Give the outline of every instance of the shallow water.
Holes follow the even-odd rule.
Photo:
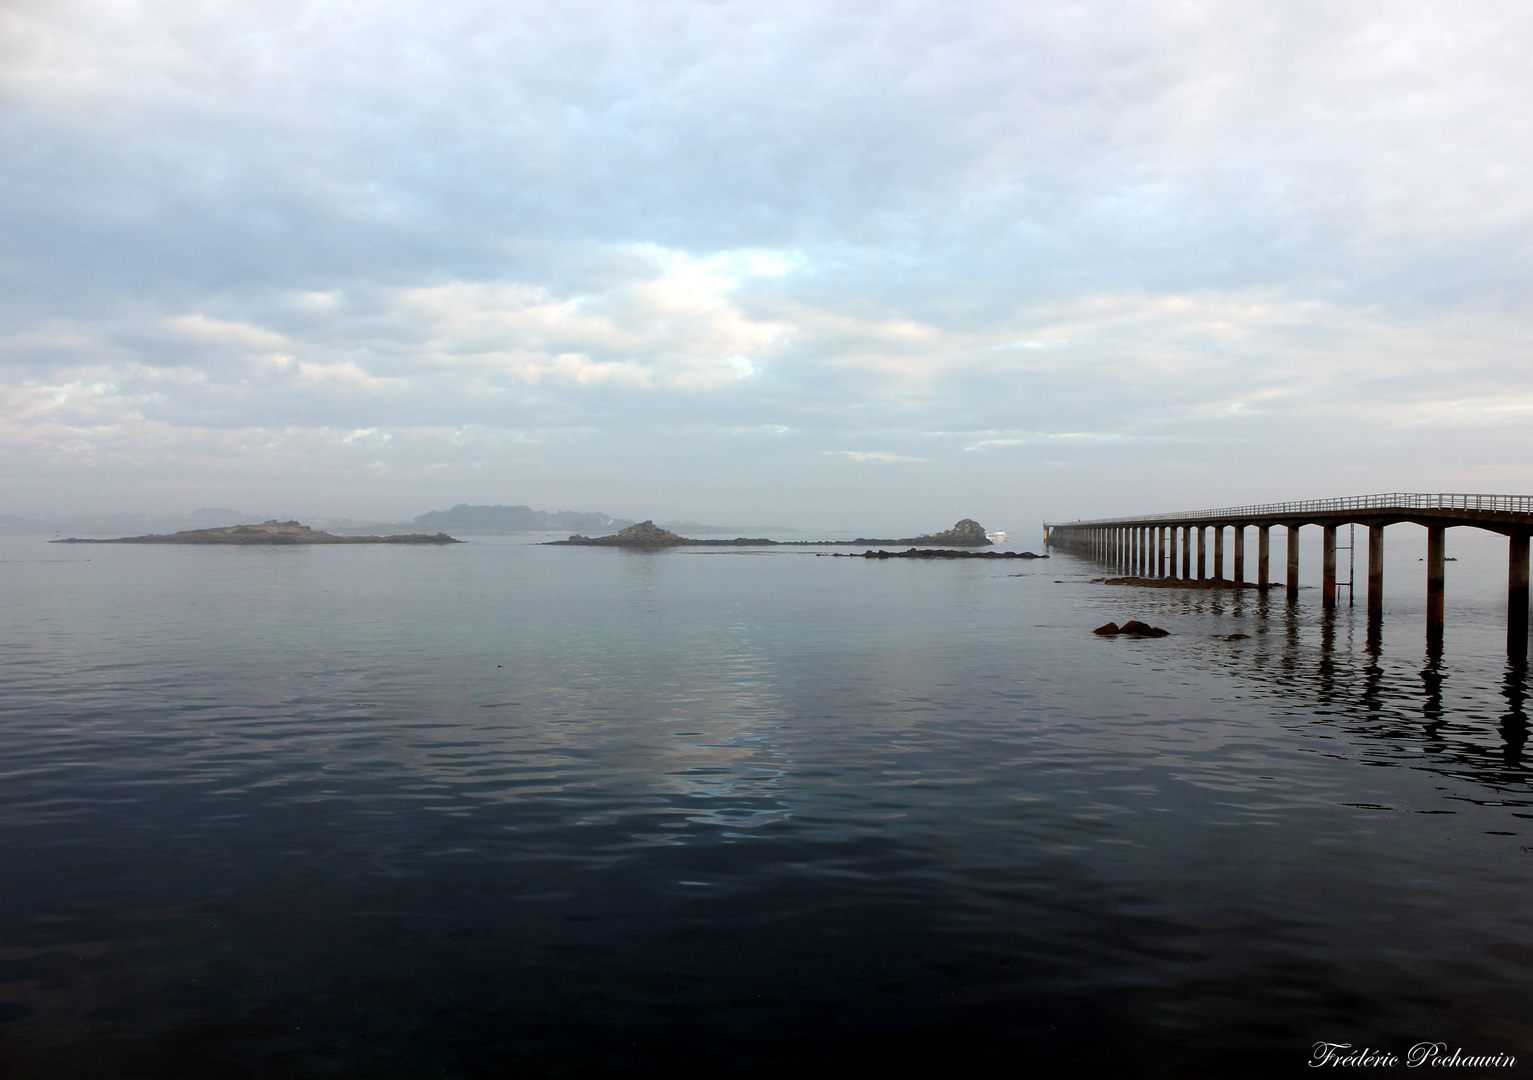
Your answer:
[[[1446,653],[1427,659],[1410,541],[1392,544],[1386,629],[1371,645],[1359,610],[1323,618],[1314,589],[1299,601],[1094,585],[1101,568],[1065,556],[1024,564],[839,560],[801,551],[641,552],[548,548],[494,538],[446,549],[59,548],[13,537],[0,542],[0,776],[0,1071],[17,1077],[574,1075],[707,1068],[764,1072],[813,1063],[914,1070],[1100,1062],[1128,1075],[1253,1075],[1302,1069],[1317,1039],[1403,1049],[1423,1039],[1532,1059],[1533,813],[1525,751],[1527,672],[1507,667],[1494,547],[1466,543],[1450,573]],[[1173,631],[1161,640],[1100,640],[1090,628],[1136,616]]]

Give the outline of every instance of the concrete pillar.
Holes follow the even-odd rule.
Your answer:
[[[1270,546],[1270,526],[1261,524],[1258,528],[1258,585],[1265,588],[1270,584],[1269,564]]]
[[[1245,581],[1245,525],[1235,525],[1233,531],[1233,558],[1234,562],[1232,578],[1236,583]]]
[[[1445,557],[1445,527],[1433,526],[1428,528],[1427,577],[1427,634],[1429,652],[1441,652],[1443,638]]]
[[[1287,564],[1285,584],[1286,598],[1291,601],[1296,601],[1298,597],[1299,585],[1299,548],[1300,526],[1292,525],[1287,527]]]
[[[1197,580],[1206,580],[1207,561],[1206,540],[1206,526],[1200,525],[1196,527],[1197,537]]]
[[[1336,579],[1336,541],[1337,525],[1324,525],[1323,530],[1323,573],[1322,604],[1324,609],[1334,609],[1336,605],[1337,584]]]
[[[1371,622],[1381,621],[1382,616],[1384,560],[1384,525],[1370,525],[1369,530],[1368,559],[1368,617]]]
[[[1530,542],[1527,534],[1509,536],[1508,635],[1508,657],[1515,663],[1525,663],[1528,655],[1529,601],[1529,556]]]
[[[1212,577],[1216,580],[1223,580],[1224,572],[1224,537],[1225,529],[1223,525],[1218,525],[1213,527],[1213,570]]]
[[[1191,579],[1191,526],[1183,526],[1181,539],[1182,553],[1182,572],[1181,577],[1185,580]]]

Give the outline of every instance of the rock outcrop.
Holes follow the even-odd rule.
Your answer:
[[[900,539],[897,543],[923,546],[981,547],[993,544],[986,535],[985,528],[971,518],[960,519],[951,529],[939,533],[910,538]]]
[[[592,538],[576,534],[563,541],[552,541],[557,545],[590,546],[613,546],[651,548],[706,543],[686,538],[658,526],[650,519],[629,526],[612,535]]]

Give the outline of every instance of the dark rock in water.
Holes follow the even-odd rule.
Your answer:
[[[1155,627],[1138,620],[1131,620],[1120,626],[1110,622],[1096,629],[1092,633],[1105,636],[1115,636],[1124,635],[1139,638],[1145,637],[1154,638],[1169,636],[1169,632],[1161,628]]]
[[[1246,640],[1250,638],[1250,635],[1242,633],[1233,633],[1228,635],[1223,639],[1226,641],[1233,641]]]
[[[297,546],[350,544],[392,544],[419,545],[454,544],[463,542],[445,534],[400,534],[388,536],[339,536],[303,525],[295,520],[281,522],[274,519],[259,525],[240,525],[228,527],[186,531],[163,535],[154,534],[112,539],[87,539],[71,538],[51,541],[55,543],[84,544],[90,543],[216,545],[250,546],[254,545]]]

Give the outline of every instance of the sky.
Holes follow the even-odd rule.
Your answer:
[[[671,2],[3,0],[0,35],[0,511],[28,515],[257,507],[286,514],[396,521],[461,502],[604,511],[618,517],[860,530],[940,528],[965,515],[1013,532],[1055,520],[1388,491],[1533,493],[1533,4],[1463,2]]]

